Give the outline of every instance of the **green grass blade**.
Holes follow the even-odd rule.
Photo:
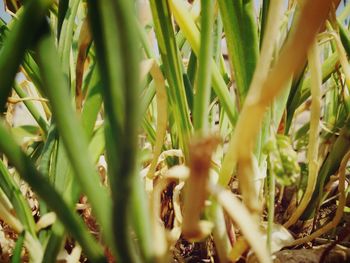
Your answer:
[[[57,138],[58,134],[57,132],[57,128],[55,124],[51,124],[48,133],[44,146],[41,153],[41,158],[39,162],[38,169],[44,176],[50,177],[50,171],[52,168],[52,160],[51,162],[52,155],[57,145]]]
[[[339,32],[341,41],[346,52],[349,57],[350,51],[350,38],[349,34],[350,34],[348,29],[338,20]]]
[[[195,130],[201,132],[206,132],[208,125],[209,103],[211,87],[211,76],[209,73],[211,64],[212,56],[213,42],[212,33],[214,18],[214,2],[210,0],[201,1],[201,37],[200,42],[201,44],[198,59],[198,73],[197,78],[196,93],[194,103],[194,113],[193,111],[194,126]]]
[[[60,192],[63,194],[64,198],[69,204],[73,206],[78,200],[80,194],[80,190],[76,182],[73,177],[72,171],[69,165],[65,151],[62,151],[62,143],[58,149],[57,163],[55,163],[56,167],[56,177],[59,177],[55,181],[55,183]],[[49,236],[45,250],[43,260],[43,262],[54,262],[63,244],[66,235],[66,231],[63,225],[60,221],[56,221],[52,227],[49,231]],[[95,164],[97,162],[105,147],[102,126],[96,132],[92,138],[89,147],[89,151]]]
[[[218,0],[219,6],[222,17],[229,55],[235,73],[236,85],[237,83],[238,98],[240,105],[242,105],[250,85],[256,65],[258,54],[258,41],[257,28],[255,20],[254,7],[254,0],[242,1]]]
[[[153,238],[150,226],[151,222],[150,221],[150,206],[147,201],[147,196],[144,189],[143,185],[140,181],[139,178],[135,178],[133,188],[132,195],[131,199],[134,207],[140,207],[137,209],[133,209],[132,213],[132,217],[133,225],[135,232],[138,236],[139,241],[138,243],[143,261],[146,263],[151,263],[155,262],[155,250],[157,249],[153,244]]]
[[[105,262],[102,249],[100,247],[89,233],[79,216],[70,210],[73,209],[67,205],[59,193],[54,188],[49,181],[49,180],[42,176],[34,166],[31,160],[22,152],[21,147],[16,145],[16,143],[2,123],[0,125],[0,136],[3,140],[0,140],[0,149],[8,158],[17,170],[20,175],[40,197],[44,199],[51,209],[56,213],[58,217],[64,224],[66,228],[79,243],[80,243],[88,257],[95,262]]]
[[[50,182],[54,182],[54,178],[56,166],[57,148],[57,129],[55,124],[51,124],[48,133],[45,144],[44,145],[41,153],[41,157],[38,164],[38,168],[39,172],[48,178]],[[47,204],[44,201],[40,200],[39,201],[40,214],[44,214],[48,212]],[[42,234],[43,232],[40,234],[40,238],[44,238],[42,237],[46,234]]]
[[[62,24],[58,46],[58,52],[61,59],[61,63],[62,67],[61,67],[65,76],[70,80],[70,57],[72,44],[74,24],[76,15],[80,1],[81,0],[70,0],[68,8],[66,12],[65,17]]]
[[[83,126],[86,134],[88,138],[90,138],[94,130],[95,125],[98,114],[101,108],[102,102],[102,85],[98,71],[97,66],[94,67],[88,89],[87,94],[82,111],[81,117]]]
[[[148,139],[152,145],[154,145],[156,140],[156,132],[149,120],[146,117],[143,119],[142,126],[147,135]]]
[[[11,260],[11,263],[21,263],[21,254],[25,239],[25,231],[23,231],[18,237],[13,253]]]
[[[195,52],[192,51],[190,56],[187,68],[187,75],[188,79],[190,82],[192,86],[194,86],[195,80],[197,69],[197,57],[195,53]]]
[[[27,202],[21,192],[18,186],[14,180],[12,175],[8,173],[8,169],[0,159],[0,186],[1,188],[12,204],[16,212],[17,216],[21,222],[26,228],[26,230],[34,236],[35,236],[35,224],[34,220],[32,216],[31,210]]]
[[[311,93],[310,94],[311,81],[309,77],[305,79],[304,79],[301,84],[297,87],[297,90],[294,96],[290,98],[290,101],[288,101],[287,110],[288,115],[287,118],[287,129],[289,127],[293,117],[295,110],[310,97]],[[336,52],[334,53],[328,57],[322,65],[322,83],[323,83],[329,79],[334,72],[336,72],[337,68],[338,60],[338,55]]]
[[[190,14],[187,10],[182,1],[175,0],[171,0],[169,3],[172,12],[179,26],[185,35],[187,40],[190,44],[193,50],[197,56],[199,55],[200,43],[200,34],[194,22],[191,18]],[[236,107],[233,103],[232,95],[230,93],[226,85],[226,83],[213,59],[212,60],[211,65],[211,69],[212,85],[214,90],[218,97],[221,104],[229,118],[233,126],[237,119],[237,111]]]
[[[68,9],[69,4],[69,0],[60,0],[58,4],[57,25],[57,39],[61,38],[60,37],[62,27],[66,14],[66,13]]]
[[[55,223],[52,227],[49,239],[48,240],[44,253],[42,262],[54,262],[57,260],[57,256],[63,244],[64,239],[65,235],[65,229],[63,225],[59,222],[55,222]]]
[[[105,129],[107,160],[109,164],[109,176],[113,202],[113,230],[115,245],[113,252],[120,262],[134,262],[138,260],[138,256],[132,243],[129,230],[130,224],[130,210],[139,209],[131,203],[133,182],[136,176],[137,134],[140,119],[138,101],[140,93],[139,88],[139,61],[138,57],[135,27],[135,20],[129,18],[135,16],[132,3],[128,1],[89,1],[90,17],[90,22],[96,46],[96,53],[103,86],[103,92],[105,111]]]
[[[22,62],[22,66],[24,70],[25,73],[33,83],[39,94],[44,95],[43,93],[42,82],[37,64],[35,60],[30,52],[26,52],[24,58]]]
[[[171,98],[170,101],[174,103],[174,118],[178,130],[181,148],[182,148],[186,157],[188,152],[187,142],[191,131],[191,124],[185,89],[182,76],[181,67],[181,61],[180,61],[170,14],[167,2],[165,1],[159,1],[151,0],[150,3],[154,24],[154,28],[158,42],[158,47],[161,54],[162,60],[164,67],[165,76],[169,84]]]
[[[218,13],[214,26],[214,38],[213,55],[215,63],[219,63],[222,57],[222,41],[223,25],[221,15],[222,14]]]
[[[44,116],[40,113],[35,105],[32,101],[25,100],[24,102],[23,102],[32,116],[38,124],[44,134],[44,136],[46,136],[48,132],[48,123]],[[27,95],[17,82],[15,82],[13,88],[14,86],[14,89],[20,98],[25,98],[28,96]]]
[[[156,92],[156,86],[154,82],[151,82],[150,85],[148,85],[147,89],[142,93],[140,105],[141,110],[139,111],[141,112],[144,117],[146,112],[148,108],[152,101],[155,96]]]
[[[29,1],[25,3],[22,15],[20,17],[15,23],[12,29],[8,34],[3,44],[0,54],[0,70],[1,74],[0,83],[0,110],[3,111],[6,101],[11,89],[15,76],[22,61],[26,50],[33,41],[35,36],[35,32],[39,29],[39,25],[43,20],[46,12],[53,1],[51,0],[39,0],[37,1]]]
[[[58,66],[57,68],[58,57],[53,40],[49,34],[42,36],[37,48],[38,52],[38,59],[43,81],[45,85],[47,95],[48,95],[59,133],[61,136],[70,162],[73,170],[81,186],[82,190],[87,196],[97,219],[101,225],[103,236],[108,245],[112,244],[110,216],[111,218],[111,204],[108,195],[103,188],[100,183],[99,177],[92,163],[88,150],[88,146],[85,134],[72,108],[69,92],[68,84]],[[87,156],[84,159],[80,157],[82,152]]]
[[[316,208],[319,204],[320,199],[321,200],[325,183],[327,183],[331,175],[334,175],[338,169],[343,158],[348,151],[350,147],[350,119],[348,118],[344,126],[341,131],[339,136],[336,140],[329,154],[328,154],[319,171],[315,188],[311,199],[301,218],[301,219],[305,220],[311,218],[314,214]]]
[[[149,42],[146,30],[143,28],[139,21],[135,21],[136,25],[137,32],[141,43],[145,53],[146,57],[150,59],[151,58],[156,58],[155,52],[154,52],[150,43]]]

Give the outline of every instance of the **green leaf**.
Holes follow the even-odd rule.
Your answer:
[[[13,26],[13,27],[4,41],[0,54],[0,70],[1,74],[0,83],[0,110],[3,111],[12,86],[14,81],[15,76],[22,61],[23,60],[26,49],[32,44],[41,23],[42,23],[46,13],[53,1],[51,0],[38,0],[36,1],[27,1],[24,5],[22,14]]]
[[[108,170],[113,203],[113,214],[110,218],[113,222],[113,235],[114,241],[110,245],[116,257],[122,262],[135,262],[138,257],[135,253],[129,230],[130,222],[130,209],[141,209],[131,203],[133,183],[136,175],[137,145],[137,134],[140,120],[139,109],[139,64],[135,27],[136,27],[132,2],[128,1],[103,1],[88,1],[90,13],[90,22],[96,46],[96,55],[101,76],[105,114],[105,132],[107,160],[109,165]]]
[[[319,172],[314,192],[308,206],[304,212],[301,218],[303,219],[307,219],[311,218],[314,214],[317,205],[321,199],[323,191],[324,186],[328,181],[331,175],[333,175],[338,169],[341,161],[347,152],[350,146],[350,119],[348,118],[345,124],[336,140],[333,145],[332,148],[321,166]]]
[[[172,24],[170,11],[166,1],[159,1],[151,0],[150,4],[153,17],[154,28],[158,42],[158,46],[164,67],[165,76],[169,84],[170,93],[171,97],[170,102],[174,111],[174,118],[176,125],[181,147],[187,157],[188,155],[188,148],[187,144],[191,129],[190,116],[187,101],[184,83],[183,81],[181,69],[181,62],[179,58],[178,48],[176,44],[175,36]]]
[[[256,65],[258,54],[258,41],[257,28],[255,20],[254,5],[254,0],[242,1],[218,0],[219,6],[222,17],[229,54],[231,63],[232,63],[237,85],[238,97],[240,105],[242,105],[250,85]]]
[[[0,125],[0,135],[2,139],[0,142],[0,149],[8,158],[14,166],[20,175],[40,197],[44,199],[51,209],[56,213],[58,217],[64,224],[66,228],[79,243],[80,243],[88,257],[93,261],[100,262],[106,262],[104,258],[102,249],[101,248],[90,234],[86,227],[80,218],[76,213],[72,212],[72,208],[66,204],[61,196],[50,183],[48,179],[38,172],[29,158],[25,155],[6,129],[2,122]]]
[[[25,231],[23,231],[18,237],[13,253],[11,260],[11,263],[18,263],[22,262],[21,259],[21,254],[25,239]]]
[[[212,32],[214,20],[214,1],[209,0],[201,1],[201,37],[200,42],[201,44],[198,59],[198,71],[196,87],[196,93],[194,103],[194,110],[193,114],[194,122],[194,127],[197,132],[207,132],[208,126],[209,103],[211,87],[211,75],[207,73],[210,71],[212,56],[213,43]]]
[[[18,185],[15,181],[13,177],[8,171],[8,166],[7,168],[1,159],[0,162],[0,186],[2,190],[5,194],[13,206],[16,212],[17,216],[28,232],[35,236],[35,223],[28,203],[22,194]]]
[[[93,209],[95,215],[102,227],[102,231],[106,242],[110,245],[112,244],[111,237],[111,223],[110,219],[112,203],[111,205],[108,195],[100,184],[99,176],[92,163],[92,160],[88,152],[88,143],[84,131],[77,118],[71,104],[66,102],[71,102],[69,91],[68,84],[63,74],[57,64],[59,60],[57,52],[55,49],[54,42],[50,34],[44,34],[40,40],[37,48],[39,65],[46,92],[50,102],[59,134],[62,138],[68,158],[70,162],[75,175],[83,191],[88,197]],[[83,151],[85,158],[80,158]],[[102,202],[105,205],[101,206]]]

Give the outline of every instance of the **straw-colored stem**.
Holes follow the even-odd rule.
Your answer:
[[[0,218],[8,225],[17,233],[21,233],[22,232],[24,228],[20,221],[14,216],[11,214],[11,210],[10,212],[0,201]]]
[[[270,5],[270,9],[267,23],[266,30],[261,51],[261,55],[258,61],[257,65],[249,91],[248,98],[254,96],[253,90],[257,91],[262,83],[266,78],[269,71],[273,53],[273,49],[277,38],[279,33],[279,26],[282,14],[283,1],[279,0],[273,0]],[[236,164],[237,153],[236,152],[236,143],[238,143],[234,140],[238,135],[238,123],[235,133],[231,139],[227,153],[224,159],[220,173],[220,185],[227,185]],[[264,107],[254,109],[258,115],[252,115],[255,113],[253,111],[250,116],[255,116],[250,120],[254,122],[254,124],[249,124],[257,127],[255,129],[261,128],[257,124],[262,121],[264,109]],[[243,126],[247,124],[241,124],[241,130]],[[241,123],[242,121],[243,117],[240,117]],[[249,144],[245,146],[249,147]],[[243,106],[246,108],[248,106]],[[252,126],[245,126],[250,127]]]
[[[209,171],[211,163],[211,157],[213,152],[219,143],[219,139],[213,136],[195,139],[194,138],[190,146],[190,161],[189,165],[190,169],[190,175],[186,182],[185,189],[183,216],[182,233],[187,240],[198,240],[202,239],[212,231],[206,226],[209,226],[207,222],[201,221],[201,214],[203,213],[205,202],[208,196],[207,186],[209,178]]]
[[[268,215],[267,234],[267,247],[269,252],[272,253],[272,242],[273,242],[272,238],[272,234],[274,222],[275,208],[275,176],[274,172],[270,172],[267,176],[268,182],[267,180],[268,190]]]
[[[255,253],[259,261],[265,263],[272,262],[270,255],[267,249],[266,244],[258,233],[260,232],[258,224],[247,209],[229,190],[225,190],[219,187],[210,184],[209,189],[210,193],[217,199],[218,203],[222,206],[229,216],[240,228],[248,243],[252,249]]]
[[[345,78],[347,89],[345,92],[345,98],[346,104],[348,105],[348,109],[350,107],[349,103],[350,89],[350,66],[348,61],[346,52],[338,34],[337,34],[334,32],[329,32],[331,33],[327,33],[334,41],[339,57],[339,59]]]
[[[150,178],[154,177],[154,175],[158,161],[159,156],[160,156],[163,145],[164,140],[166,133],[168,114],[167,110],[168,108],[168,103],[164,77],[158,65],[154,59],[148,61],[150,69],[149,70],[152,77],[155,83],[156,89],[157,114],[156,140],[154,145],[153,156],[151,164],[148,172],[146,177]]]
[[[260,128],[266,108],[270,105],[273,100],[281,91],[294,72],[296,72],[303,64],[305,60],[306,54],[319,29],[327,17],[332,2],[323,0],[316,2],[309,0],[303,3],[298,20],[293,31],[290,35],[290,38],[282,49],[281,53],[274,66],[266,77],[262,76],[259,82],[253,81],[238,121],[232,138],[229,147],[229,154],[226,154],[221,173],[221,182],[225,185],[232,174],[236,159],[240,163],[249,161],[255,140]],[[257,75],[260,69],[258,65],[256,72]]]
[[[344,157],[341,163],[339,170],[339,179],[338,190],[340,195],[339,196],[339,201],[335,216],[334,217],[331,222],[327,223],[327,224],[310,235],[306,236],[306,237],[295,240],[291,245],[296,246],[294,245],[298,245],[309,242],[318,237],[326,233],[337,226],[341,219],[343,214],[346,201],[345,182],[345,173],[348,161],[349,161],[350,157],[350,150]]]
[[[287,228],[294,224],[302,214],[310,201],[313,192],[316,185],[318,170],[318,155],[319,133],[319,125],[321,113],[321,95],[322,97],[321,89],[322,81],[321,70],[321,66],[317,41],[315,40],[311,49],[309,53],[309,62],[311,74],[311,93],[312,97],[311,110],[310,129],[309,134],[309,144],[307,156],[309,165],[309,173],[307,187],[304,195],[302,200],[299,205],[290,218],[284,225]]]

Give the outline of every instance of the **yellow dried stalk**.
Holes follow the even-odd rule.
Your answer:
[[[11,214],[11,210],[10,212],[0,201],[0,218],[8,225],[17,233],[21,233],[22,232],[24,228],[22,224],[16,217]]]
[[[283,1],[279,0],[273,0],[270,5],[271,7],[268,14],[268,19],[266,29],[266,31],[261,50],[261,54],[258,61],[257,67],[254,74],[250,88],[250,91],[248,95],[247,100],[252,96],[252,90],[259,90],[260,86],[267,77],[273,55],[273,49],[279,34],[279,29],[282,18]],[[227,153],[224,159],[220,173],[220,178],[219,183],[225,187],[229,181],[237,161],[237,153],[238,153],[235,149],[237,141],[233,139],[238,136],[234,134],[229,144],[229,149],[228,147]],[[238,122],[237,122],[236,133],[237,133]],[[248,106],[243,106],[246,108]]]
[[[24,245],[28,250],[30,253],[30,262],[37,263],[43,262],[42,261],[43,255],[44,253],[43,248],[41,244],[38,239],[34,239],[32,235],[28,232],[25,232],[25,238]]]
[[[49,212],[40,217],[40,218],[36,224],[36,232],[38,232],[43,229],[49,227],[51,224],[52,226],[54,222],[56,222],[57,217],[55,213],[53,212]]]
[[[169,247],[175,244],[175,243],[179,238],[181,234],[180,228],[182,223],[182,218],[181,211],[179,203],[180,203],[179,197],[181,189],[183,188],[184,182],[189,176],[189,169],[185,166],[175,166],[165,172],[164,177],[159,177],[153,180],[155,185],[151,192],[152,227],[154,242],[154,254],[157,262],[168,262],[170,257],[169,252]],[[174,222],[174,227],[170,232],[166,230],[162,221],[161,216],[161,209],[162,205],[161,198],[162,194],[166,189],[169,184],[174,181],[179,183],[175,186],[173,194],[173,204],[175,217]]]
[[[287,228],[294,224],[297,221],[304,211],[309,203],[316,185],[318,171],[319,167],[318,162],[319,129],[319,125],[321,114],[321,99],[322,95],[321,91],[322,79],[322,72],[317,41],[315,40],[309,53],[309,63],[311,75],[311,95],[312,99],[311,106],[310,129],[309,134],[309,145],[307,155],[309,168],[309,172],[307,186],[302,200],[299,205],[290,218],[284,225]]]
[[[166,262],[169,256],[168,253],[168,247],[169,245],[166,238],[166,231],[163,223],[160,216],[161,210],[161,196],[163,192],[167,187],[170,182],[168,179],[160,179],[155,185],[152,194],[151,206],[152,212],[152,225],[154,245],[154,254],[157,262]]]
[[[327,223],[327,224],[310,235],[306,236],[306,237],[295,240],[291,245],[293,246],[298,245],[309,242],[318,237],[326,233],[331,230],[337,226],[341,219],[343,214],[346,201],[345,182],[345,173],[348,161],[349,161],[350,157],[350,150],[344,157],[339,168],[339,182],[338,186],[339,196],[339,201],[335,216],[334,217],[331,222]]]
[[[81,112],[83,104],[84,97],[83,90],[83,79],[86,61],[87,59],[87,53],[90,43],[91,45],[92,39],[92,35],[90,30],[89,25],[88,19],[84,19],[80,30],[78,44],[78,51],[76,67],[75,72],[76,86],[75,91],[76,95],[75,100],[76,104],[76,108],[78,112]]]
[[[236,262],[237,261],[241,258],[242,254],[246,252],[249,247],[249,245],[247,241],[244,237],[239,237],[232,248],[229,254],[229,258],[232,262]]]
[[[322,26],[328,15],[332,1],[323,0],[315,2],[311,0],[303,1],[296,25],[287,42],[284,46],[275,64],[265,77],[264,65],[259,62],[256,70],[245,102],[237,123],[234,133],[230,142],[229,149],[224,159],[221,175],[221,183],[226,185],[233,172],[236,161],[241,165],[250,165],[252,156],[253,147],[263,119],[266,110],[273,100],[282,90],[284,86],[291,77],[303,64],[308,50],[321,26]],[[258,206],[256,200],[252,200],[246,204],[251,210],[255,210]],[[239,182],[249,184],[244,189],[253,189],[252,180]],[[251,176],[250,174],[239,174],[239,179]],[[246,200],[256,198],[247,196]],[[249,193],[241,193],[245,195],[249,195]],[[263,50],[262,55],[267,52]],[[253,169],[244,169],[248,171]]]
[[[32,235],[27,231],[25,233],[25,240],[24,244],[26,248],[30,251],[31,255],[32,262],[37,263],[41,262],[41,261],[43,254],[43,250],[41,245],[38,239],[34,239]],[[10,211],[0,202],[0,218],[8,225],[18,234],[25,230],[23,225],[22,224],[16,217],[12,215]]]
[[[155,83],[156,89],[157,114],[156,139],[153,152],[153,157],[147,175],[148,178],[154,178],[155,171],[157,166],[159,156],[160,156],[163,144],[164,139],[166,134],[167,122],[168,113],[167,112],[168,104],[164,77],[158,65],[154,59],[146,60],[142,66],[142,74],[145,75],[146,71],[150,73]]]
[[[210,193],[217,199],[218,203],[222,206],[229,216],[235,223],[240,229],[245,238],[252,249],[255,253],[260,263],[261,262],[267,263],[272,262],[271,256],[268,251],[266,244],[262,238],[259,226],[254,217],[252,217],[248,209],[230,191],[214,185],[210,185],[209,188]],[[243,246],[245,244],[240,244]]]
[[[168,241],[170,246],[172,246],[176,244],[181,235],[181,228],[183,220],[180,203],[181,202],[180,197],[181,192],[184,186],[184,181],[180,181],[180,183],[175,186],[173,190],[173,195],[172,199],[173,199],[172,203],[174,212],[174,220],[173,227],[170,232],[168,236]]]
[[[199,220],[204,209],[206,198],[207,200],[208,194],[207,187],[209,179],[209,169],[210,169],[212,153],[220,142],[219,138],[215,136],[209,136],[211,137],[197,138],[193,139],[190,145],[189,151],[190,155],[189,165],[190,171],[190,175],[186,182],[185,189],[183,216],[182,233],[187,240],[198,240],[202,239],[211,232],[211,224],[208,222]]]
[[[47,99],[43,98],[30,97],[22,98],[12,97],[8,97],[7,102],[13,104],[15,104],[26,101],[38,101],[47,103],[48,101]]]
[[[38,105],[37,106],[39,111],[43,113],[44,116],[46,116],[46,119],[50,119],[51,115],[51,111],[48,105],[48,100],[41,98],[40,97],[34,86],[32,82],[28,81],[30,78],[27,74],[25,70],[20,66],[20,72],[25,76],[25,80],[21,81],[19,84],[21,88],[27,91],[31,98],[40,98],[35,101],[37,101],[42,102]],[[41,108],[42,106],[42,110]]]

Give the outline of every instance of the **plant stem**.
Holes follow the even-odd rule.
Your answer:
[[[210,97],[211,83],[211,76],[209,73],[211,64],[213,44],[212,31],[214,19],[214,1],[210,0],[201,0],[201,32],[200,41],[201,45],[199,50],[198,63],[198,73],[197,78],[196,93],[194,103],[194,127],[196,131],[202,133],[206,133],[208,128],[209,101]]]

